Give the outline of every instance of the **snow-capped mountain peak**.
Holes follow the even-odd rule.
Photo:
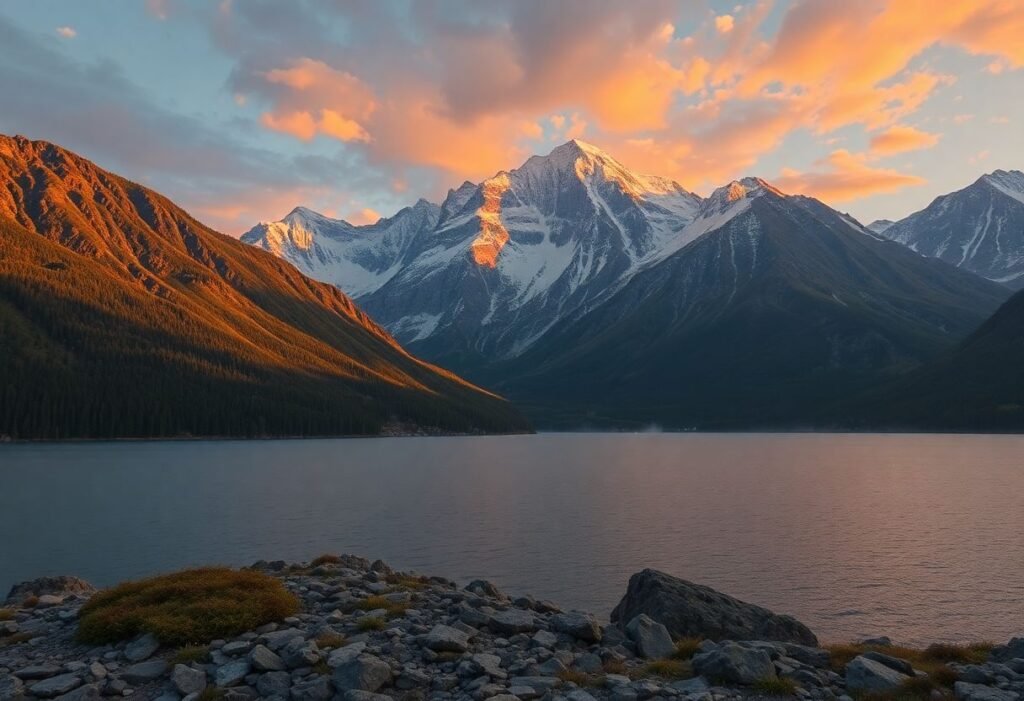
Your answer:
[[[1000,191],[1001,192],[1024,203],[1024,172],[1013,170],[1009,171],[1001,170],[996,170],[991,173],[985,175],[980,178],[980,182],[984,182]]]

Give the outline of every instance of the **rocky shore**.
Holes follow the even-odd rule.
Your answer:
[[[258,562],[250,568],[278,578],[300,601],[300,613],[203,646],[166,647],[149,633],[116,644],[89,646],[76,641],[79,611],[95,590],[74,577],[40,579],[15,586],[0,613],[0,699],[55,699],[77,701],[116,697],[168,701],[226,699],[385,701],[517,701],[644,701],[651,698],[708,701],[778,697],[832,701],[958,698],[967,701],[1016,701],[1024,699],[1024,636],[990,649],[943,646],[910,652],[882,638],[847,646],[820,647],[814,634],[798,621],[650,569],[636,574],[607,626],[589,613],[562,610],[550,602],[506,595],[490,582],[476,581],[461,589],[446,579],[396,572],[383,563],[353,556],[329,556],[310,563]]]

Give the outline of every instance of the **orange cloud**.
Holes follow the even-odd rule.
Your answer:
[[[362,225],[373,224],[380,220],[381,217],[380,213],[370,208],[363,208],[345,219],[350,223],[356,225]]]
[[[727,14],[715,17],[715,26],[718,32],[725,34],[731,32],[734,27],[734,19],[732,15]]]
[[[868,164],[866,155],[849,153],[845,148],[833,152],[820,163],[823,169],[813,172],[801,172],[786,168],[773,183],[786,192],[811,196],[831,203],[848,201],[871,195],[893,192],[909,186],[923,185],[927,182],[919,177],[889,169],[873,168]]]
[[[939,135],[922,131],[913,127],[898,125],[890,128],[872,137],[870,147],[872,152],[886,155],[927,148],[935,145],[940,139]]]
[[[310,140],[316,136],[317,130],[317,124],[310,112],[302,111],[282,114],[276,114],[269,112],[262,114],[260,120],[262,125],[269,129],[289,134],[305,141]]]
[[[67,26],[62,26],[55,29],[56,33],[63,38],[71,39],[77,37],[77,31],[73,27]]]

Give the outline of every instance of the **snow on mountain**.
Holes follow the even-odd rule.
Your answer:
[[[394,216],[366,226],[355,226],[345,221],[330,218],[303,207],[297,207],[280,221],[259,223],[240,238],[244,242],[265,249],[290,262],[307,275],[334,284],[354,298],[375,291],[400,270],[417,237],[434,226],[440,214],[439,206],[421,199],[414,206],[403,209]]]
[[[1016,289],[1024,288],[1024,172],[997,170],[983,176],[966,188],[937,198],[926,208],[903,219],[881,232],[885,237],[903,244],[920,254],[940,259]]]
[[[866,228],[876,234],[881,234],[893,225],[895,222],[888,219],[878,219],[867,225]]]

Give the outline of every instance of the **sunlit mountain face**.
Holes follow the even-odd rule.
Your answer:
[[[656,421],[665,425],[772,425],[828,416],[828,421],[842,421],[842,398],[913,367],[958,342],[1010,295],[1004,287],[911,251],[815,199],[789,195],[761,178],[747,177],[724,184],[704,199],[668,179],[634,174],[610,155],[585,142],[570,141],[507,172],[451,191],[440,206],[417,204],[441,215],[422,218],[419,232],[405,232],[401,261],[366,285],[370,268],[352,275],[351,267],[384,259],[394,237],[387,222],[361,228],[311,215],[301,219],[312,234],[291,237],[332,251],[332,257],[309,257],[309,244],[282,247],[270,233],[288,227],[288,222],[260,224],[242,238],[306,267],[311,275],[345,288],[347,279],[360,286],[356,301],[413,351],[503,391],[549,421]]]
[[[440,431],[521,430],[528,425],[504,400],[412,356],[336,287],[314,281],[278,258],[207,228],[159,194],[117,176],[54,144],[0,135],[0,328],[4,328],[0,366],[5,381],[0,433],[19,438],[49,438],[208,435],[230,436],[376,434],[395,421]]]

